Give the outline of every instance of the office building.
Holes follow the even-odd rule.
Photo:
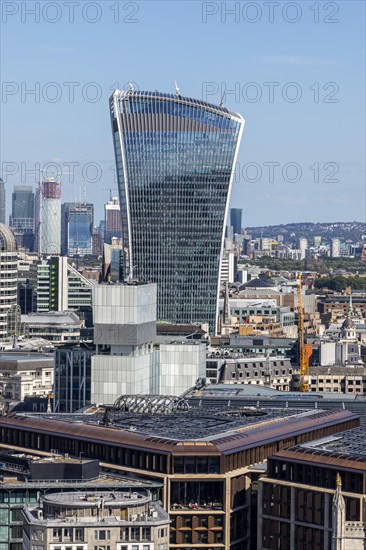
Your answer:
[[[0,485],[0,550],[23,550],[23,520],[22,511],[23,507],[36,507],[44,496],[57,495],[64,492],[81,492],[88,495],[92,503],[95,496],[103,492],[121,491],[131,493],[146,494],[146,490],[150,491],[154,499],[160,498],[161,484],[108,474],[101,469],[97,460],[84,460],[81,454],[77,459],[61,455],[54,448],[52,453],[33,452],[28,449],[24,449],[20,452],[11,451],[0,443],[0,474],[2,478]],[[42,550],[69,547],[70,541],[66,541],[68,530],[65,534],[64,545],[57,542],[51,546],[45,545],[47,541],[33,540],[35,546],[42,546]],[[76,541],[71,546],[75,550],[81,544]],[[88,548],[94,549],[94,544]]]
[[[0,340],[7,338],[7,315],[8,311],[12,306],[17,304],[17,247],[15,238],[11,230],[3,224],[0,224]]]
[[[123,282],[124,278],[123,267],[123,260],[122,239],[118,239],[112,236],[111,243],[112,244],[104,243],[103,247],[102,270],[102,278],[103,282]]]
[[[77,311],[81,308],[91,307],[92,293],[92,289],[93,283],[87,279],[68,263],[68,258],[53,256],[47,260],[43,260],[39,263],[31,267],[31,283],[34,289],[36,296],[36,312],[60,311],[59,312],[70,310]]]
[[[112,197],[105,205],[104,235],[104,243],[111,244],[113,238],[122,239],[122,225],[120,205],[117,197]]]
[[[76,342],[80,340],[80,330],[85,327],[85,322],[78,317],[74,312],[62,311],[48,311],[50,312],[32,313],[21,316],[22,323],[25,323],[29,336],[33,338],[44,339],[54,345],[61,344],[67,342]]]
[[[10,217],[9,224],[13,231],[19,248],[25,248],[32,252],[34,250],[35,242],[35,204],[33,188],[31,186],[23,185],[15,185],[12,197],[12,212]]]
[[[38,504],[26,506],[23,512],[24,521],[23,536],[23,550],[35,550],[34,541],[42,542],[42,550],[56,550],[58,544],[63,543],[63,548],[85,550],[94,548],[100,550],[117,549],[154,550],[152,549],[168,550],[169,538],[169,516],[158,504],[151,501],[151,497],[148,493],[114,491],[108,492],[102,490],[86,497],[84,491],[61,492],[43,496],[42,501]]]
[[[93,253],[92,238],[94,219],[94,205],[89,203],[63,203],[61,209],[61,241],[62,239],[61,254],[64,256],[82,256]]]
[[[37,248],[38,253],[44,255],[59,255],[61,252],[61,183],[53,178],[49,178],[45,181],[40,181],[36,196],[35,221],[35,228]]]
[[[12,228],[25,231],[29,230],[34,231],[34,194],[32,186],[22,185],[15,185],[12,197],[12,213],[10,219],[10,224]]]
[[[121,399],[116,407],[106,415],[106,411],[92,408],[84,413],[73,415],[11,415],[0,418],[1,440],[3,444],[32,449],[40,448],[49,454],[55,448],[74,457],[102,460],[104,467],[117,472],[121,470],[164,483],[163,505],[171,520],[170,535],[170,548],[181,550],[188,548],[239,550],[249,550],[256,535],[256,508],[252,506],[251,496],[253,492],[252,480],[255,475],[252,466],[261,463],[275,453],[311,440],[328,437],[340,431],[354,428],[359,425],[359,418],[348,410],[327,411],[315,410],[261,409],[255,408],[245,409],[213,407],[202,402],[200,406],[192,406],[183,398],[162,398],[155,400],[142,395]]]
[[[207,358],[207,377],[212,383],[227,384],[234,384],[236,385],[245,384],[272,387],[279,390],[288,391],[291,389],[294,369],[289,359],[285,359],[281,357],[267,357],[259,355],[255,357],[247,357],[242,354],[231,354],[224,352],[217,354],[211,351]]]
[[[96,403],[113,404],[117,398],[124,394],[143,394],[154,393],[152,386],[152,374],[158,363],[158,354],[154,350],[153,341],[156,335],[156,284],[131,284],[121,285],[94,285],[93,293],[94,342],[96,346],[96,353],[91,360],[92,373],[91,378],[91,401]]]
[[[243,118],[238,114],[230,112],[224,107],[181,96],[179,92],[175,95],[156,92],[138,92],[131,88],[128,92],[116,90],[110,100],[110,106],[121,210],[125,277],[135,276],[144,281],[152,281],[158,284],[158,320],[179,323],[209,323],[211,333],[215,332],[220,263],[224,231],[236,160],[244,124]]]
[[[101,256],[103,252],[103,239],[101,231],[96,227],[94,227],[92,234],[92,254],[97,256]]]
[[[236,208],[231,208],[230,211],[230,224],[233,228],[233,233],[239,235],[241,234],[242,224],[242,209]]]
[[[91,403],[91,358],[95,351],[95,347],[93,344],[80,342],[79,344],[64,344],[60,346],[55,350],[54,355],[55,374],[54,381],[54,412],[73,412]]]
[[[12,402],[23,401],[26,396],[36,396],[38,397],[47,396],[53,392],[53,382],[54,366],[53,355],[41,353],[29,353],[17,351],[0,351],[0,362],[1,366],[0,375],[0,393],[4,401]]]
[[[181,395],[189,389],[193,387],[198,380],[203,380],[206,375],[206,344],[199,341],[186,340],[159,344],[159,366],[158,389],[157,393],[161,395],[173,395],[177,396]]]
[[[0,224],[5,224],[6,219],[6,213],[5,215],[6,209],[6,196],[5,185],[2,179],[0,177]]]
[[[24,282],[18,282],[18,305],[20,306],[22,314],[27,314],[33,312],[36,308],[35,295],[33,287],[29,282],[29,279]]]
[[[259,478],[258,485],[258,527],[257,550],[291,550],[295,548],[308,548],[314,550],[361,550],[365,549],[366,507],[366,478],[365,425],[339,435],[316,441],[301,444],[278,452],[269,458],[266,475]]]

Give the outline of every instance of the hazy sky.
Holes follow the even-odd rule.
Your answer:
[[[139,89],[173,92],[175,79],[183,95],[219,103],[224,96],[227,108],[241,113],[246,122],[233,191],[231,205],[244,208],[243,225],[286,223],[293,221],[366,221],[365,194],[365,1],[315,2],[302,0],[297,2],[268,2],[132,1],[106,1],[15,2],[2,0],[1,67],[2,90],[1,109],[1,152],[2,176],[6,184],[9,204],[13,184],[34,183],[38,178],[32,171],[49,163],[47,175],[62,171],[63,201],[70,201],[83,195],[84,178],[88,201],[96,203],[96,221],[102,216],[102,206],[110,193],[103,189],[116,187],[108,98],[116,86],[123,87],[132,80]]]

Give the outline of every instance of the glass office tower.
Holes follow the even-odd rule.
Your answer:
[[[92,254],[92,234],[94,222],[94,205],[90,203],[63,203],[61,209],[61,255],[72,257],[77,254],[81,256]]]
[[[127,91],[115,91],[110,100],[111,117],[121,209],[125,276],[158,283],[158,320],[178,323],[209,323],[211,334],[216,329],[219,271],[225,221],[227,214],[234,169],[244,124],[243,117],[222,107],[172,94],[134,91],[132,87]]]
[[[242,223],[242,209],[236,208],[231,208],[230,211],[230,224],[233,228],[233,232],[235,236],[235,234],[241,235]]]

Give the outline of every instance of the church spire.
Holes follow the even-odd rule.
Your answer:
[[[335,493],[333,497],[332,508],[333,525],[332,526],[332,550],[345,550],[345,521],[346,517],[345,510],[345,502],[342,493],[342,481],[341,477],[339,473],[337,473],[336,478],[336,489]]]
[[[352,289],[350,293],[349,308],[348,315],[351,317],[355,316],[354,315],[352,299]]]

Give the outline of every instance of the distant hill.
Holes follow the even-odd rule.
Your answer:
[[[323,242],[330,242],[332,238],[338,238],[343,241],[359,242],[364,234],[366,238],[366,223],[358,222],[352,222],[315,223],[304,222],[266,226],[250,227],[246,227],[246,232],[250,234],[253,238],[268,237],[276,239],[280,235],[284,235],[284,242],[298,242],[298,238],[305,237],[311,242],[315,236],[321,236]]]

